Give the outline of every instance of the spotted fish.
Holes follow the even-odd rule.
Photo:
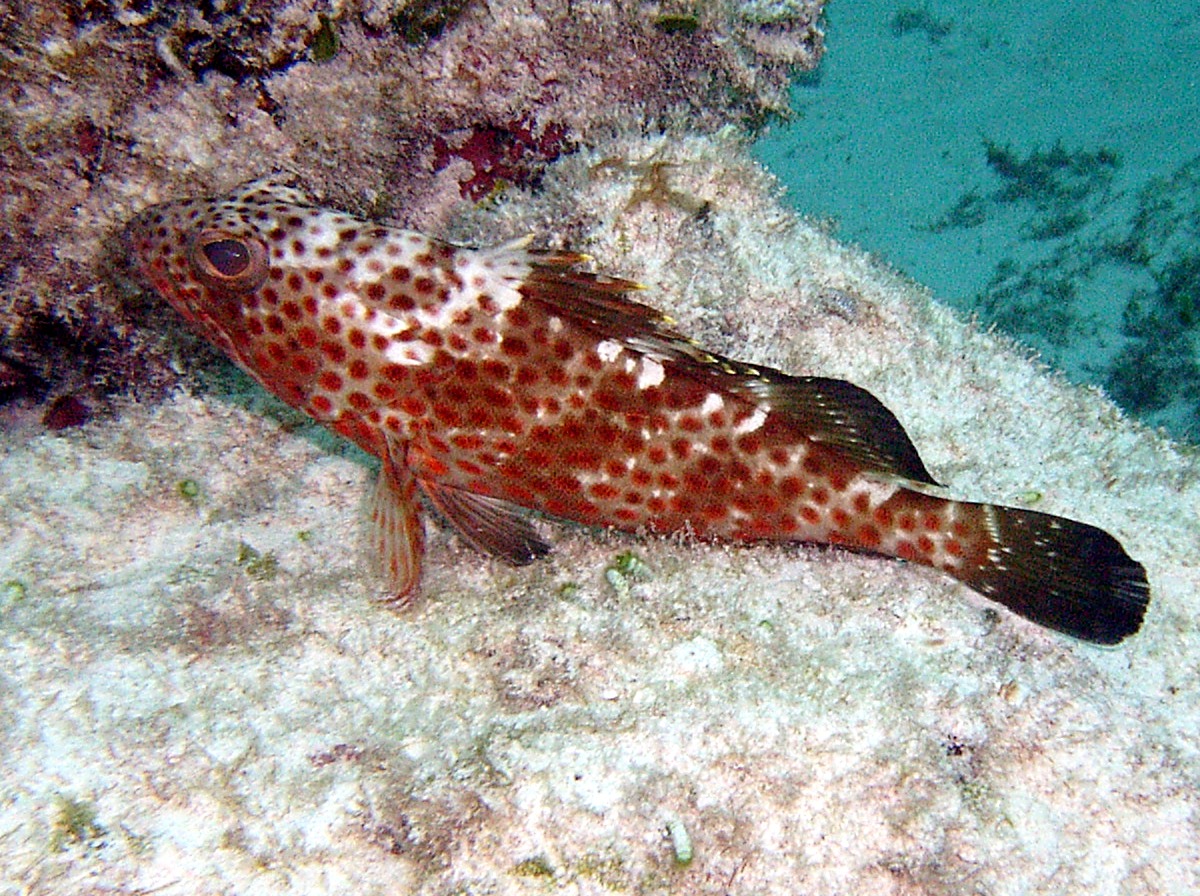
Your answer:
[[[129,247],[145,279],[201,333],[273,394],[382,459],[373,508],[377,545],[394,600],[409,601],[417,588],[423,551],[422,496],[475,547],[515,564],[530,563],[549,549],[528,518],[530,510],[592,526],[650,533],[689,532],[702,539],[825,543],[895,557],[941,569],[978,592],[1039,624],[1094,642],[1113,645],[1139,629],[1150,596],[1145,573],[1112,536],[1093,526],[1043,513],[943,498],[897,418],[867,391],[841,380],[794,376],[709,353],[676,332],[662,313],[631,299],[635,284],[582,271],[583,255],[532,251],[523,242],[472,250],[309,204],[301,192],[260,180],[220,198],[163,203],[145,210],[128,227]]]

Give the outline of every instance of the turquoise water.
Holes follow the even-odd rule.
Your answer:
[[[832,2],[828,8],[826,55],[818,72],[800,78],[793,88],[794,121],[772,127],[755,151],[788,188],[789,203],[810,217],[830,219],[839,238],[862,246],[932,289],[938,298],[1014,336],[1077,382],[1099,384],[1129,412],[1188,441],[1200,440],[1200,14],[1194,3],[1177,0],[1132,6],[1118,2],[990,3]]]

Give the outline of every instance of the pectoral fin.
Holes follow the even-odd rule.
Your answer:
[[[420,516],[420,505],[415,479],[403,460],[405,447],[397,445],[384,457],[372,502],[372,515],[376,553],[389,587],[388,601],[405,606],[415,598],[419,581],[423,551],[423,528]]]

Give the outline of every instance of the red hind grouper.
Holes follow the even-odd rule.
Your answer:
[[[462,248],[312,205],[295,190],[260,180],[221,198],[167,203],[148,208],[129,225],[130,245],[145,277],[195,328],[270,391],[383,460],[374,503],[378,547],[396,601],[408,601],[418,584],[422,551],[421,494],[474,546],[517,565],[531,562],[549,549],[528,520],[527,509],[589,525],[655,533],[690,532],[703,539],[793,541],[840,545],[934,566],[1034,622],[1091,641],[1112,645],[1138,630],[1150,596],[1145,572],[1109,534],[1089,525],[1032,511],[943,499],[928,493],[934,482],[896,418],[871,394],[843,380],[794,376],[710,354],[672,330],[664,314],[627,298],[635,284],[579,271],[580,254],[534,252],[517,243],[486,250]]]

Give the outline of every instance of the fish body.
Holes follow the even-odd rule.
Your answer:
[[[630,298],[636,284],[585,272],[576,253],[530,251],[521,243],[490,249],[465,248],[312,205],[297,191],[271,182],[253,182],[222,198],[165,203],[147,209],[129,225],[129,246],[146,280],[200,332],[270,391],[383,460],[374,501],[375,536],[394,600],[411,599],[418,584],[422,551],[421,494],[474,546],[516,564],[531,562],[549,549],[527,518],[530,510],[588,525],[651,533],[689,532],[702,539],[826,543],[887,555],[936,567],[1033,621],[1090,641],[1114,644],[1139,629],[1150,595],[1144,571],[1109,534],[1089,525],[1032,511],[950,500],[930,493],[936,485],[895,416],[869,393],[845,381],[790,375],[711,354],[673,330],[665,315]]]

